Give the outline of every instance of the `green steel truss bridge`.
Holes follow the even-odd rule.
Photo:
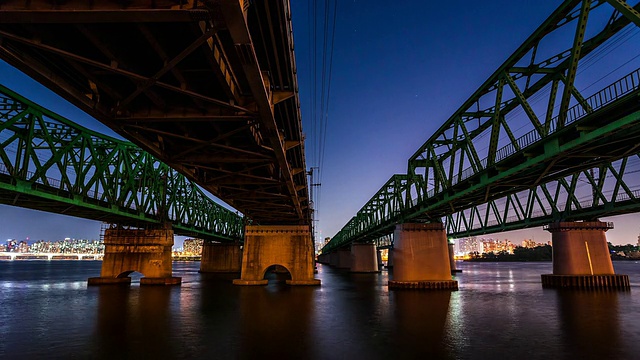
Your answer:
[[[325,253],[355,242],[375,242],[382,247],[391,245],[393,228],[398,223],[444,221],[450,237],[459,237],[537,226],[557,220],[577,220],[640,211],[640,177],[637,173],[640,148],[640,69],[629,67],[638,56],[614,68],[606,61],[597,61],[609,53],[633,55],[638,49],[636,40],[627,41],[640,29],[640,3],[633,6],[622,0],[565,0],[538,28],[409,159],[407,173],[394,175],[322,249]],[[606,86],[595,87],[594,79],[605,79],[613,73],[620,75]]]
[[[0,85],[0,203],[124,225],[151,227],[170,222],[176,234],[223,242],[241,241],[243,229],[243,218],[217,204],[205,195],[193,182],[131,143],[115,139],[84,128],[36,104]]]

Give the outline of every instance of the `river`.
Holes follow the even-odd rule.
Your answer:
[[[389,275],[386,270],[378,274],[352,274],[318,264],[318,277],[322,282],[322,287],[290,287],[278,281],[276,274],[270,274],[270,285],[258,287],[241,287],[230,284],[233,276],[198,274],[199,262],[174,262],[174,275],[183,277],[183,285],[175,287],[140,287],[135,278],[130,287],[86,287],[86,278],[99,275],[101,261],[0,261],[0,359],[66,358],[132,359],[136,358],[283,359],[461,359],[640,359],[640,262],[613,262],[617,272],[630,275],[631,291],[599,292],[563,291],[541,288],[540,273],[551,273],[551,263],[459,263],[462,273],[455,276],[459,283],[460,291],[389,291],[386,285]]]

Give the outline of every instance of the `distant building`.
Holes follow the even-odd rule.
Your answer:
[[[22,240],[24,241],[20,241],[17,247],[17,249],[16,251],[21,253],[25,253],[29,252],[29,245],[26,241]]]
[[[201,239],[186,239],[183,243],[183,254],[189,256],[198,256],[202,254],[203,240]]]
[[[550,245],[551,245],[551,242],[549,241],[546,243],[538,243],[531,239],[526,239],[522,241],[522,245],[521,246],[525,248],[533,248],[541,246]]]
[[[43,253],[72,254],[104,254],[104,245],[101,241],[95,240],[80,240],[71,239],[67,240],[50,242],[50,241],[39,240],[30,245],[25,241],[13,246],[11,251],[16,252]]]
[[[6,243],[6,251],[9,252],[13,252],[17,251],[17,241],[14,239],[8,239]]]
[[[456,240],[454,247],[456,255],[462,256],[474,253],[482,254],[485,253],[497,253],[505,251],[512,254],[516,245],[507,239],[502,241],[497,239],[489,238],[480,238],[472,237],[470,238],[464,238]]]
[[[459,254],[467,254],[476,252],[481,253],[482,251],[482,245],[475,236],[470,238],[466,238],[458,239],[455,243],[454,247],[457,246],[456,253]]]

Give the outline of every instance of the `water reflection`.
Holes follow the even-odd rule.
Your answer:
[[[174,314],[171,313],[170,302],[172,292],[181,290],[177,288],[169,286],[144,286],[140,288],[139,297],[137,329],[140,333],[143,340],[141,344],[137,344],[140,348],[141,353],[151,358],[174,358],[173,337],[173,330],[171,319]]]
[[[599,292],[572,290],[557,290],[558,307],[567,359],[583,358],[588,359],[608,359],[625,358],[622,354],[618,303],[620,294],[615,291],[603,291]]]
[[[125,286],[104,286],[98,288],[98,310],[96,328],[98,343],[94,353],[101,358],[120,358],[124,353],[134,358],[138,355],[151,358],[172,358],[174,353],[172,337],[172,329],[170,307],[171,292],[175,290],[171,287],[148,286],[132,288]]]
[[[97,288],[98,295],[97,319],[94,339],[98,341],[96,345],[96,349],[93,353],[106,358],[116,358],[122,353],[128,353],[130,345],[127,340],[130,336],[130,327],[127,325],[129,317],[130,307],[128,306],[130,291],[129,287],[113,286],[103,286]]]
[[[225,274],[203,273],[199,274],[201,287],[189,295],[197,299],[201,305],[182,309],[181,313],[187,312],[187,317],[181,317],[180,329],[194,334],[207,334],[207,338],[195,337],[188,337],[184,339],[185,348],[188,352],[190,358],[195,357],[202,358],[221,359],[237,357],[239,350],[239,341],[240,325],[238,321],[238,314],[240,307],[238,297],[242,287],[231,284],[233,279],[239,278],[239,274]]]
[[[451,295],[451,291],[413,291],[393,291],[391,297],[394,303],[395,315],[395,322],[394,341],[400,349],[411,349],[412,357],[432,356],[438,358],[450,358],[448,347],[444,345],[444,336],[447,323],[447,317]]]
[[[315,310],[318,315],[314,325],[314,330],[322,358],[342,358],[346,359],[375,358],[381,358],[390,354],[389,340],[392,335],[391,326],[392,309],[389,304],[389,293],[386,286],[388,279],[386,273],[352,274],[345,270],[332,269],[327,266],[318,265],[319,274],[322,284],[314,299]]]
[[[15,263],[15,272],[8,266],[0,270],[0,358],[98,358],[111,359],[134,358],[231,359],[241,358],[362,359],[430,359],[449,358],[472,359],[636,359],[640,351],[640,299],[637,285],[629,292],[599,293],[564,292],[542,288],[539,274],[551,271],[551,264],[461,264],[464,273],[456,275],[462,290],[453,292],[387,291],[388,274],[354,274],[318,265],[321,287],[293,287],[273,282],[266,286],[252,287],[235,286],[230,281],[238,275],[197,274],[198,263],[180,264],[173,269],[184,279],[181,287],[104,286],[76,288],[76,283],[99,271],[99,264],[84,263],[84,272],[73,273],[75,264],[48,265]],[[629,274],[633,284],[640,283],[640,268],[631,262],[615,265],[618,271]],[[40,278],[41,267],[52,266],[51,278]]]
[[[240,314],[240,337],[239,358],[263,358],[267,359],[288,358],[304,359],[313,357],[316,353],[314,337],[311,330],[311,324],[314,320],[315,313],[312,299],[318,287],[294,286],[286,286],[283,280],[277,282],[270,280],[269,286],[251,286],[239,288]],[[283,275],[281,274],[269,274],[268,278]]]

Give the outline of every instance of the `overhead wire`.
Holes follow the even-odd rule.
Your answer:
[[[311,143],[308,149],[308,163],[313,172],[313,178],[310,187],[321,184],[324,163],[330,104],[333,57],[337,15],[337,0],[329,1],[323,1],[320,5],[317,0],[312,0],[307,7],[309,47],[310,89],[309,109],[310,121],[309,139]],[[321,188],[311,190],[310,199],[316,214],[320,206]]]
[[[331,91],[332,69],[334,48],[335,40],[337,12],[337,0],[334,0],[334,2],[331,35],[331,39],[329,47],[329,56],[326,93],[326,103],[323,111],[322,126],[320,135],[321,149],[319,159],[319,182],[322,183],[322,178],[324,166],[324,158],[326,146],[326,141],[329,118],[329,108]],[[318,192],[318,206],[321,202],[321,192]]]
[[[317,159],[319,165],[321,151],[322,141],[323,122],[324,114],[325,90],[326,75],[327,57],[326,55],[327,51],[328,32],[328,28],[329,6],[325,1],[324,11],[323,32],[323,38],[322,61],[321,84],[321,91],[320,110],[318,122],[319,123],[318,140],[320,146],[316,149],[317,151]]]

